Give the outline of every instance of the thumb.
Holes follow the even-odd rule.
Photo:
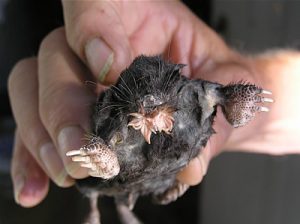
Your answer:
[[[192,186],[200,183],[207,172],[208,167],[210,163],[211,159],[221,153],[224,144],[228,138],[232,130],[232,128],[225,118],[219,107],[217,110],[217,115],[215,119],[214,128],[216,134],[212,135],[209,139],[206,145],[195,158],[191,160],[187,166],[181,171],[177,175],[177,179],[181,182]]]
[[[132,60],[132,53],[128,37],[123,25],[118,11],[110,1],[72,1],[64,0],[63,4],[67,41],[70,46],[80,58],[81,60],[85,62],[97,80],[102,83],[113,83],[117,78],[120,73]]]

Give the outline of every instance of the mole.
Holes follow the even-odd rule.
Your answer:
[[[136,201],[140,196],[150,195],[155,203],[166,204],[174,201],[185,193],[189,186],[176,180],[176,174],[186,166],[190,160],[197,156],[206,144],[210,136],[214,134],[213,125],[217,110],[217,107],[221,107],[227,121],[234,127],[240,127],[251,121],[257,112],[266,112],[270,110],[263,104],[274,101],[270,98],[264,96],[272,94],[253,84],[240,82],[224,85],[199,79],[192,80],[180,74],[184,64],[175,64],[165,60],[160,56],[146,56],[142,55],[134,59],[131,65],[122,72],[116,84],[101,93],[93,108],[92,125],[92,133],[87,144],[78,149],[70,151],[66,154],[73,160],[89,170],[90,177],[76,181],[80,191],[90,198],[91,211],[85,223],[100,224],[100,214],[97,207],[98,197],[109,196],[114,198],[121,223],[126,224],[137,224],[141,222],[132,211]]]

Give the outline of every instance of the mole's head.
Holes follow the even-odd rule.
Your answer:
[[[178,84],[182,78],[179,71],[185,65],[168,63],[158,56],[151,57],[139,56],[133,62],[127,69],[122,72],[117,83],[108,90],[106,94],[110,100],[109,105],[118,105],[110,110],[110,117],[113,117],[115,120],[120,119],[118,123],[122,123],[122,126],[131,127],[136,130],[140,130],[146,141],[150,144],[150,139],[151,133],[162,132],[168,133],[172,130],[173,122],[172,114],[176,109],[176,96],[179,86]],[[98,101],[105,101],[105,99],[101,99]],[[100,114],[95,117],[101,117]],[[101,106],[105,107],[106,105]]]

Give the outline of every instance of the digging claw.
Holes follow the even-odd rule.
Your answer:
[[[73,150],[66,153],[67,156],[71,156],[80,155],[83,153],[81,149],[79,150]]]
[[[261,106],[263,107],[260,107],[260,111],[263,112],[269,112],[269,108],[265,107]]]
[[[110,179],[119,174],[120,168],[117,157],[114,151],[109,147],[100,141],[93,141],[92,143],[85,145],[78,150],[73,150],[66,153],[67,156],[71,157],[72,161],[79,162],[81,167],[89,169],[89,175],[105,179]]]
[[[263,96],[262,101],[263,102],[267,102],[271,103],[275,101],[271,98],[264,98]]]
[[[271,98],[267,97],[263,97],[259,96],[261,97],[261,102],[264,103],[272,103],[275,101]],[[262,106],[260,108],[261,113],[262,112],[269,112],[270,110],[268,107]],[[263,94],[272,95],[272,92],[265,90],[262,89],[261,92]]]
[[[272,92],[271,91],[263,90],[260,92],[263,94],[272,95]]]
[[[91,161],[89,156],[73,156],[72,159],[72,161],[77,162],[81,162],[90,163]]]

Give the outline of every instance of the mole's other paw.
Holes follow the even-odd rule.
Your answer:
[[[85,145],[78,150],[69,151],[66,155],[71,157],[74,162],[79,162],[81,166],[90,169],[89,174],[94,177],[99,177],[105,179],[110,179],[119,174],[120,168],[119,163],[116,155],[114,151],[101,140],[100,138],[96,137],[91,140],[90,143]]]
[[[162,194],[153,196],[153,198],[154,202],[158,204],[165,205],[175,201],[180,197],[188,190],[189,186],[189,185],[180,182],[176,182],[173,186],[163,193]]]
[[[273,102],[272,98],[265,97],[262,95],[271,95],[272,93],[256,86],[252,84],[230,84],[220,89],[222,97],[222,103],[221,103],[224,114],[229,123],[233,125],[233,127],[238,127],[243,126],[249,122],[254,117],[256,112],[267,112],[270,110],[263,104]]]

